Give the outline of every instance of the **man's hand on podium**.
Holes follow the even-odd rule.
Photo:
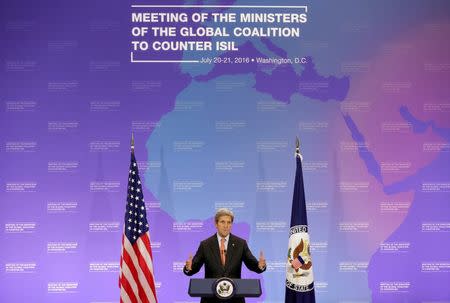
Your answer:
[[[258,263],[258,267],[262,270],[264,270],[266,267],[266,261],[264,255],[262,251],[260,251],[260,253]]]
[[[186,269],[187,271],[191,271],[192,269],[192,254],[190,254],[188,259],[185,264]]]

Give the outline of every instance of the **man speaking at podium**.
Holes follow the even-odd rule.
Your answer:
[[[215,219],[215,225],[217,233],[201,242],[197,251],[193,258],[191,255],[186,262],[183,271],[186,275],[191,276],[197,273],[205,263],[205,278],[218,278],[225,277],[237,279],[241,278],[242,261],[248,269],[257,273],[263,273],[266,269],[266,261],[261,251],[258,261],[252,254],[245,240],[230,233],[234,219],[234,215],[229,209],[221,208],[216,212]],[[219,299],[211,298],[202,298],[201,303],[221,302]],[[245,298],[236,298],[229,302],[238,303],[245,302]]]

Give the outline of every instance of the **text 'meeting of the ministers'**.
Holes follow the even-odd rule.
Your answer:
[[[300,24],[308,22],[306,13],[239,13],[241,14],[231,13],[224,14],[222,13],[211,13],[203,16],[207,16],[206,18],[200,19],[203,22],[211,21],[214,22],[225,22],[232,23],[236,22],[245,23],[296,23]],[[148,12],[134,12],[132,15],[132,22],[137,23],[187,23],[194,20],[189,18],[189,14],[181,12],[182,13]]]

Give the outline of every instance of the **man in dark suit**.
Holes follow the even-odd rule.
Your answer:
[[[205,278],[218,278],[222,277],[235,278],[241,278],[242,261],[249,270],[259,273],[266,271],[266,264],[262,251],[258,261],[252,254],[245,240],[234,235],[230,234],[234,217],[233,213],[227,209],[219,209],[215,216],[215,224],[217,233],[201,242],[197,251],[194,257],[190,256],[185,265],[183,271],[186,275],[191,276],[195,274],[205,265]],[[200,303],[208,303],[223,302],[218,299],[212,298],[202,298]],[[229,302],[238,303],[245,302],[244,298],[237,298]]]

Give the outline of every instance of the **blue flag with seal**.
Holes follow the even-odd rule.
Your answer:
[[[287,264],[286,265],[286,282],[285,303],[315,303],[313,264],[310,252],[310,242],[308,230],[305,197],[302,167],[302,157],[300,153],[298,137],[296,143],[296,150],[295,154],[296,160],[296,169],[293,198],[292,205]]]

